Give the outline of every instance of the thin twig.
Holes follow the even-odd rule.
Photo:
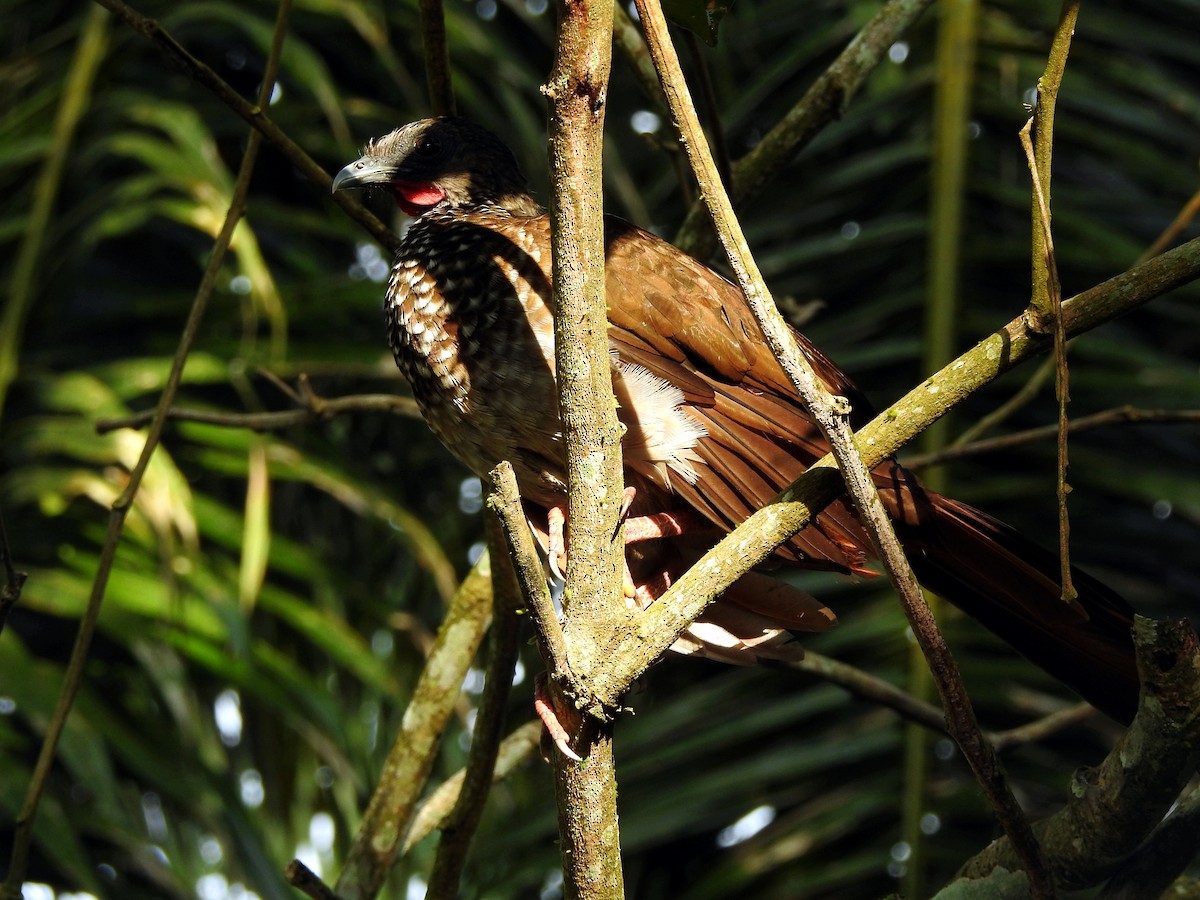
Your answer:
[[[197,82],[208,89],[233,112],[250,125],[268,141],[314,185],[342,209],[390,252],[394,253],[399,244],[399,237],[380,220],[346,191],[331,193],[331,176],[265,115],[266,101],[251,104],[208,66],[192,55],[157,21],[142,15],[121,0],[94,0],[108,9],[135,31],[150,40]]]
[[[789,669],[808,673],[841,687],[861,699],[889,708],[905,719],[940,733],[946,733],[944,713],[940,708],[916,698],[893,684],[861,669],[806,649],[802,659],[782,663]]]
[[[1088,720],[1099,715],[1096,708],[1087,703],[1080,703],[1060,710],[1028,723],[1000,732],[989,732],[989,738],[998,753],[1012,747],[1039,741],[1063,729]]]
[[[68,715],[81,686],[84,668],[127,515],[136,497],[151,458],[161,439],[169,410],[179,389],[184,368],[213,292],[223,259],[245,207],[246,198],[262,138],[258,132],[251,131],[231,194],[228,210],[194,300],[152,423],[139,457],[129,476],[125,489],[112,505],[105,537],[88,601],[83,614],[57,705],[48,726],[22,808],[17,818],[11,858],[5,888],[15,891],[25,876],[33,833],[33,822]],[[271,49],[267,58],[259,95],[259,106],[265,106],[274,86],[291,0],[280,0]]]
[[[471,743],[463,782],[453,811],[442,827],[442,835],[428,882],[427,897],[431,900],[458,898],[463,867],[492,783],[515,666],[519,655],[520,619],[518,615],[520,591],[505,549],[505,539],[498,522],[493,521],[488,529],[489,556],[492,561],[493,620],[485,683],[471,735]]]
[[[890,709],[906,720],[942,734],[948,734],[943,710],[912,695],[889,682],[861,669],[806,649],[803,659],[780,664],[791,670],[807,673],[840,687],[862,699]],[[1086,703],[1081,703],[1008,730],[999,732],[985,732],[987,739],[998,752],[1017,746],[1038,741],[1058,731],[1097,715],[1095,708]]]
[[[1029,429],[1002,436],[961,445],[957,444],[934,453],[924,454],[904,458],[904,463],[907,468],[915,469],[987,453],[1010,449],[1025,444],[1053,438],[1058,434],[1058,424],[1053,424]],[[1075,434],[1102,427],[1121,424],[1171,424],[1178,423],[1193,424],[1200,423],[1200,410],[1147,410],[1126,406],[1107,410],[1071,420],[1067,426],[1070,433]]]
[[[542,567],[522,507],[512,465],[505,460],[490,472],[492,490],[486,503],[500,522],[514,572],[524,594],[534,621],[536,632],[550,661],[551,673],[574,682],[564,637]]]
[[[1072,580],[1069,546],[1070,527],[1067,500],[1069,489],[1065,476],[1069,463],[1067,429],[1067,407],[1069,403],[1069,370],[1066,358],[1067,343],[1062,313],[1062,297],[1051,227],[1050,193],[1054,119],[1057,97],[1067,61],[1079,9],[1079,0],[1064,0],[1044,72],[1038,82],[1038,102],[1033,115],[1020,133],[1032,176],[1032,289],[1031,310],[1033,317],[1052,322],[1054,335],[1055,387],[1058,410],[1056,491],[1059,516],[1059,540],[1062,599],[1069,602],[1078,596]],[[1029,133],[1036,127],[1036,145]]]
[[[451,79],[451,72],[442,0],[419,0],[419,5],[424,63],[432,111],[438,116],[453,115],[455,111],[455,102]]]
[[[406,417],[421,418],[421,412],[412,397],[380,394],[366,394],[326,399],[313,395],[296,399],[305,404],[303,409],[258,413],[227,413],[189,408],[173,407],[167,412],[168,419],[261,431],[270,431],[327,420],[336,415],[354,412],[387,412]],[[153,420],[154,411],[149,410],[125,417],[98,419],[95,424],[96,431],[101,434],[124,428],[139,428]]]
[[[289,884],[315,900],[341,900],[337,894],[331,889],[314,873],[298,859],[293,859],[287,866],[285,870],[285,878]]]
[[[465,770],[460,770],[437,786],[422,803],[413,818],[413,822],[400,853],[405,856],[421,841],[448,819],[453,809],[465,777]],[[534,718],[517,728],[501,743],[493,773],[493,779],[497,781],[506,777],[533,754],[538,747],[544,727],[540,719]]]
[[[22,589],[27,577],[27,573],[15,569],[13,559],[2,512],[0,512],[0,563],[3,567],[5,580],[4,586],[0,590],[0,635],[3,631],[10,611],[19,601]]]

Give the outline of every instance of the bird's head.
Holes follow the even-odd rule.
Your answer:
[[[378,186],[388,190],[404,213],[415,217],[436,209],[468,208],[486,205],[498,206],[518,214],[535,215],[540,209],[529,195],[526,182],[511,151],[495,135],[469,120],[455,116],[419,120],[369,142],[362,157],[343,168],[333,180],[332,190],[353,187]]]

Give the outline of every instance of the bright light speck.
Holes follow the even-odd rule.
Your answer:
[[[241,801],[249,808],[257,808],[261,806],[265,798],[265,791],[260,773],[252,768],[241,773],[239,781]]]
[[[241,742],[243,722],[240,710],[240,697],[236,690],[228,689],[219,694],[214,701],[214,718],[222,743],[228,747],[235,747]]]
[[[659,115],[649,110],[640,110],[633,113],[630,120],[631,126],[634,132],[641,134],[652,134],[657,132],[661,126],[661,119]]]
[[[336,835],[336,826],[332,816],[325,812],[316,812],[310,820],[309,831],[309,840],[320,855],[331,853]]]
[[[749,839],[764,829],[773,821],[777,814],[776,808],[768,805],[762,805],[750,811],[718,833],[716,840],[718,846],[724,848],[732,847]]]
[[[889,61],[899,64],[905,62],[909,54],[910,50],[909,44],[904,41],[897,41],[889,47],[888,52]]]

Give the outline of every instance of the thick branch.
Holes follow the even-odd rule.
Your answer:
[[[1133,852],[1161,819],[1195,771],[1200,756],[1200,646],[1195,632],[1187,622],[1158,622],[1140,617],[1135,621],[1134,638],[1142,687],[1139,710],[1132,724],[1100,766],[1076,772],[1066,808],[1035,827],[1051,861],[1055,881],[1064,889],[1084,889],[1105,879]],[[959,877],[971,879],[984,877],[998,866],[1012,870],[1016,865],[1007,840],[1001,838],[963,866]]]
[[[568,498],[567,539],[570,553],[564,597],[566,647],[572,669],[578,674],[603,668],[610,660],[595,653],[601,634],[627,626],[628,613],[621,597],[623,546],[620,518],[623,488],[619,425],[613,396],[608,348],[601,166],[604,121],[612,47],[613,0],[559,0],[555,67],[544,90],[550,101],[552,271],[554,288],[556,365],[567,467]],[[577,763],[560,752],[554,758],[561,855],[568,898],[620,898],[624,894],[617,818],[611,725],[587,716],[575,746],[587,760]],[[552,671],[548,693],[560,713],[567,708]]]

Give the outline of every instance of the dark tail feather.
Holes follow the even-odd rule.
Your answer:
[[[1136,711],[1139,686],[1131,633],[1134,611],[1113,591],[1083,572],[1072,570],[1078,599],[1070,604],[1061,599],[1059,559],[1003,523],[963,503],[918,488],[919,511],[909,506],[906,515],[897,517],[899,531],[914,570],[923,585],[955,604],[1044,670],[1080,694],[1086,700],[1119,721],[1128,723]],[[919,527],[907,527],[915,512]]]

